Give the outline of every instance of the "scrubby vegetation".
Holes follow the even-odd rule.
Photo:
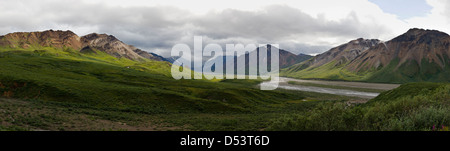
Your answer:
[[[331,102],[323,103],[312,109],[306,112],[287,116],[274,121],[269,130],[278,130],[311,131],[309,130],[318,131],[387,131],[397,130],[406,131],[427,131],[444,129],[450,125],[450,84],[426,83],[410,83],[393,90],[385,92],[365,104],[353,105],[342,102]]]

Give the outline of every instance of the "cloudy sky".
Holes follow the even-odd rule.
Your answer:
[[[192,45],[194,36],[203,36],[204,44],[212,43],[225,44],[263,44],[268,43],[279,44],[282,49],[286,49],[294,53],[317,54],[325,51],[330,48],[357,38],[375,38],[387,41],[413,27],[441,30],[450,34],[450,1],[446,0],[275,0],[219,0],[114,0],[0,0],[0,35],[18,31],[41,31],[51,29],[58,30],[72,30],[80,36],[94,32],[111,34],[123,41],[148,51],[166,56],[170,56],[170,50],[175,44],[182,43]]]

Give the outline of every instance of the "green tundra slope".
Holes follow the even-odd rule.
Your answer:
[[[306,62],[301,63],[281,70],[281,76],[292,77],[290,78],[312,79],[334,80],[355,81],[365,81],[369,78],[371,73],[356,73],[349,71],[344,68],[346,64],[341,64],[337,65],[335,61],[333,61],[318,67],[311,67],[305,64]]]
[[[410,83],[403,85],[396,89],[384,92],[377,97],[364,104],[353,105],[348,103],[340,102],[329,102],[320,104],[307,112],[296,114],[292,114],[275,120],[269,129],[272,130],[295,131],[448,131],[450,124],[450,83]]]
[[[329,98],[334,99],[341,99],[345,97],[279,90],[273,91],[261,91],[258,86],[260,80],[174,80],[171,75],[171,64],[160,59],[133,46],[125,44],[113,36],[104,34],[91,34],[80,37],[69,31],[50,31],[40,32],[21,32],[9,34],[0,37],[0,130],[100,130],[111,127],[101,125],[105,122],[117,126],[116,122],[134,124],[132,128],[121,125],[111,130],[135,130],[136,126],[145,129],[158,129],[163,126],[146,124],[162,121],[164,123],[177,124],[176,129],[215,130],[257,130],[271,118],[277,117],[276,112],[296,111],[295,107],[287,106],[288,102],[298,102],[308,97],[320,100]],[[229,117],[242,115],[245,125],[228,127],[220,124],[239,119]]]
[[[288,77],[306,79],[316,79],[333,80],[356,81],[370,82],[391,83],[424,82],[422,81],[433,82],[450,82],[450,64],[445,64],[444,68],[437,64],[426,59],[422,59],[420,64],[414,60],[407,61],[406,63],[400,64],[399,61],[399,57],[391,61],[387,66],[376,69],[374,68],[367,70],[358,72],[354,72],[346,68],[348,64],[342,64],[338,65],[334,62],[330,62],[324,65],[317,67],[307,67],[302,69],[303,64],[296,65],[282,70],[281,75]],[[446,56],[442,57],[443,62],[450,62],[450,59]]]

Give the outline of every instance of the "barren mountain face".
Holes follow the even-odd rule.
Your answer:
[[[89,46],[96,49],[103,51],[116,57],[124,57],[129,59],[134,60],[142,59],[143,57],[133,51],[137,49],[133,46],[128,45],[122,42],[113,36],[112,35],[100,34],[93,33],[85,36],[81,37],[81,43],[85,46]]]
[[[362,53],[371,48],[379,44],[382,41],[375,39],[366,39],[358,38],[360,39],[353,40],[347,43],[331,49],[328,51],[315,57],[311,60],[305,63],[307,65],[311,67],[318,67],[328,63],[334,61],[336,66],[350,62]]]
[[[58,48],[69,47],[75,49],[80,49],[82,46],[80,42],[80,38],[76,34],[71,31],[57,31],[49,30],[42,32],[20,32],[8,34],[1,37],[0,44],[2,46],[7,46],[13,48],[29,48],[33,46],[52,47]]]
[[[119,40],[115,37],[111,35],[93,33],[85,36],[80,37],[71,31],[59,31],[47,30],[49,31],[37,32],[20,32],[8,34],[0,37],[0,46],[14,48],[21,48],[25,49],[32,48],[51,47],[61,49],[65,48],[69,48],[83,52],[89,52],[95,49],[105,52],[118,58],[124,57],[133,60],[140,60],[146,58],[152,60],[162,61],[162,59],[147,52],[141,50],[133,46],[126,44]]]
[[[450,39],[449,35],[445,33],[433,30],[411,29],[406,33],[395,38],[385,43],[381,43],[375,47],[372,48],[364,52],[348,65],[348,69],[352,71],[362,71],[374,68],[376,69],[380,67],[387,66],[394,58],[399,58],[399,64],[396,66],[398,67],[410,61],[416,61],[419,65],[422,64],[422,61],[426,61],[430,63],[436,63],[443,69],[446,63],[444,58],[450,56],[450,48],[449,50]],[[366,64],[363,66],[359,64]]]

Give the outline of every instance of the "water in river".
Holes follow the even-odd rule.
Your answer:
[[[301,80],[295,79],[290,78],[280,77],[280,81],[278,87],[279,88],[283,89],[303,91],[310,92],[324,93],[331,94],[357,97],[369,99],[373,98],[379,95],[379,93],[369,92],[363,92],[352,90],[336,89],[319,87],[309,86],[296,85],[290,84],[287,82],[291,81],[320,84],[325,85],[331,85],[351,87],[360,88],[364,88],[384,90],[388,90],[393,89],[399,86],[400,85],[394,84],[388,84],[370,83],[354,82],[332,81],[305,80]],[[265,82],[265,84],[272,84],[269,82]]]

